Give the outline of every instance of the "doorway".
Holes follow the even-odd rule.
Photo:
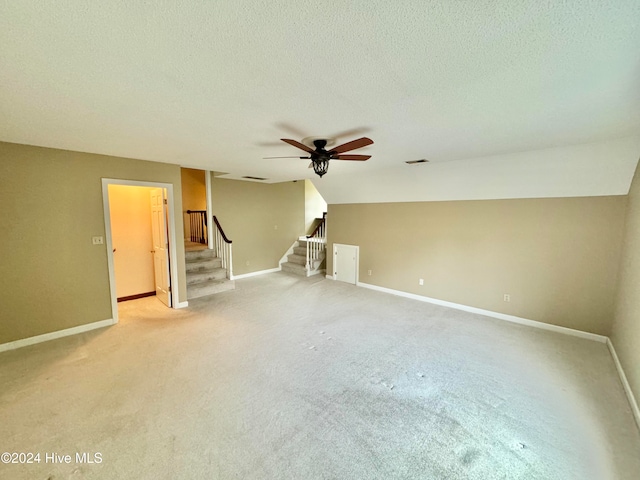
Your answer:
[[[119,185],[108,185],[111,229],[112,252],[114,257],[114,268],[116,292],[118,302],[155,295],[155,276],[153,250],[152,212],[150,196],[154,189],[150,187]]]
[[[193,242],[205,244],[208,249],[213,249],[213,223],[211,220],[213,214],[211,205],[212,191],[211,178],[212,172],[208,170],[201,170],[181,167],[181,185],[182,197],[184,236],[185,246]],[[195,240],[193,237],[194,230],[204,237],[205,241],[199,240]],[[193,225],[192,221],[204,218],[204,225]],[[192,214],[202,214],[203,218]]]
[[[113,179],[103,179],[103,198],[109,277],[113,318],[118,321],[118,310],[117,305],[118,297],[122,298],[123,289],[128,287],[119,271],[123,262],[132,263],[131,259],[122,258],[126,252],[118,252],[118,244],[123,241],[123,237],[136,235],[137,227],[123,228],[112,224],[111,208],[118,208],[110,200],[114,189],[128,187],[138,187],[136,205],[131,204],[127,208],[138,210],[137,215],[141,220],[145,210],[150,215],[144,220],[148,229],[145,238],[138,239],[138,263],[146,272],[138,272],[150,286],[149,295],[152,290],[158,299],[170,307],[176,308],[180,307],[177,296],[177,277],[175,217],[173,206],[173,185],[171,184]],[[135,261],[124,270],[132,273],[131,267],[135,265]],[[153,277],[149,278],[149,271],[153,271]],[[115,263],[119,263],[117,270]],[[140,288],[141,282],[136,288]]]

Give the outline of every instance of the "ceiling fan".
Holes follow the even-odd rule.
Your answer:
[[[329,162],[331,160],[340,160],[365,161],[372,157],[369,155],[356,155],[352,154],[342,155],[343,153],[370,145],[374,143],[372,140],[366,137],[359,138],[361,139],[354,140],[328,150],[325,149],[329,139],[314,139],[313,143],[315,150],[303,143],[290,139],[280,139],[283,141],[306,152],[311,156],[291,157],[264,157],[267,158],[291,158],[310,159],[314,172],[321,177],[327,173]]]

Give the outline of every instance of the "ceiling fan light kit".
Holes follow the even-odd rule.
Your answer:
[[[311,159],[312,165],[315,173],[321,177],[327,173],[330,160],[340,160],[363,161],[367,160],[372,157],[368,155],[356,155],[352,154],[346,155],[341,155],[342,153],[361,148],[373,144],[372,140],[366,137],[351,141],[331,149],[327,151],[325,148],[332,139],[313,137],[307,137],[303,141],[313,139],[313,143],[315,150],[309,146],[295,140],[289,139],[280,139],[283,141],[310,154],[310,157],[298,157],[300,158]]]
[[[312,160],[313,168],[314,171],[321,179],[323,175],[327,173],[329,164],[329,160],[328,158],[324,158],[322,159]]]

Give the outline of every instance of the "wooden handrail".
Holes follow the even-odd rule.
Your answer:
[[[214,214],[213,218],[214,222],[216,225],[223,239],[227,244],[231,244],[233,242],[227,238],[216,216]]]
[[[306,236],[307,238],[311,238],[315,236],[323,225],[325,224],[326,218],[326,212],[325,214],[324,212],[323,217],[316,227],[312,234]]]
[[[226,270],[227,278],[233,279],[232,241],[228,239],[221,226],[216,216],[212,214],[212,218],[215,224],[214,233],[213,231],[214,236],[212,244],[215,251],[216,257],[221,258],[221,267]]]

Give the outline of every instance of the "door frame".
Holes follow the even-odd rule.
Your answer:
[[[355,277],[355,285],[358,286],[359,284],[359,246],[355,245],[333,243],[333,250],[332,252],[333,256],[332,261],[332,265],[333,273],[331,278],[334,280],[337,280],[337,277],[335,269],[335,256],[337,251],[337,247],[340,246],[354,247],[356,250],[356,254]]]
[[[212,208],[212,187],[211,180],[212,172],[209,170],[204,170],[205,174],[205,179],[206,209],[207,229],[208,249],[214,249],[213,240],[213,222],[212,215],[213,217]]]
[[[178,298],[178,283],[177,260],[176,233],[173,184],[169,183],[153,182],[106,178],[102,178],[103,204],[104,217],[109,280],[109,285],[111,297],[112,315],[115,324],[118,320],[117,295],[115,285],[115,268],[113,252],[108,185],[135,186],[166,189],[167,193],[168,221],[169,245],[170,279],[172,306],[171,308],[181,308],[187,305],[180,304]]]

